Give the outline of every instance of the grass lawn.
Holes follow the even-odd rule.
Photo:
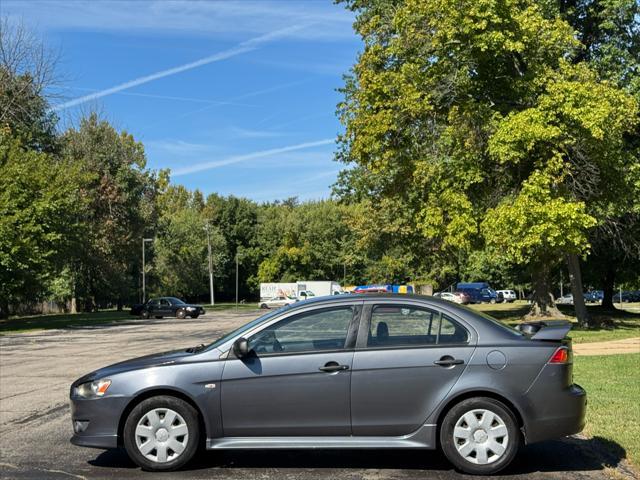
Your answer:
[[[72,314],[59,314],[27,316],[0,320],[0,335],[33,331],[95,325],[135,319],[136,318],[130,315],[128,309],[120,312],[113,310],[99,312]]]
[[[623,355],[597,356],[582,356],[574,358],[574,381],[586,389],[588,395],[587,424],[584,433],[589,436],[603,438],[602,446],[608,448],[608,442],[615,442],[625,449],[627,457],[637,470],[640,466],[640,384],[640,354],[625,354]]]
[[[575,325],[569,334],[574,343],[597,342],[636,337],[640,337],[640,314],[637,304],[624,304],[625,310],[618,309],[614,312],[601,310],[599,306],[588,306],[589,313],[604,326],[592,329],[584,329]],[[485,304],[471,305],[471,308],[481,311],[509,324],[514,325],[521,322],[523,317],[529,310],[529,305],[525,302],[516,302],[509,304]],[[575,320],[572,306],[566,306],[560,305],[560,309],[571,321]]]

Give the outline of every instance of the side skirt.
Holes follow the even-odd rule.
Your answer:
[[[226,437],[207,439],[207,449],[306,449],[369,448],[373,449],[394,448],[412,448],[435,449],[437,444],[436,439],[437,425],[427,424],[410,434],[402,436],[346,436],[270,437]]]

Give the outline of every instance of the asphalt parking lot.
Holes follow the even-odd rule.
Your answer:
[[[0,477],[8,479],[126,479],[131,478],[198,479],[202,478],[249,479],[445,479],[472,478],[456,473],[438,452],[418,451],[288,451],[204,452],[184,470],[161,475],[143,472],[133,464],[122,450],[104,451],[75,447],[70,444],[71,428],[68,401],[69,384],[77,377],[94,369],[129,358],[208,342],[257,316],[260,312],[238,312],[230,311],[202,316],[196,320],[159,319],[138,320],[94,327],[1,336],[0,342]],[[617,466],[620,458],[613,453],[604,453],[593,440],[573,437],[523,448],[518,458],[500,478],[555,479],[591,479],[610,478],[611,471],[608,466]]]

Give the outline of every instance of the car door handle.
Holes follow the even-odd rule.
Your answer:
[[[455,365],[459,365],[464,363],[464,361],[460,359],[456,359],[450,356],[444,356],[439,359],[440,360],[434,361],[434,364],[439,366],[446,367],[450,367]]]
[[[322,367],[319,368],[320,371],[327,372],[334,372],[348,370],[350,366],[346,365],[342,365],[332,361],[333,362],[329,362]]]

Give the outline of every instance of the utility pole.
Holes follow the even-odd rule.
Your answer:
[[[235,261],[236,259],[236,279],[235,286],[236,290],[235,291],[235,296],[236,310],[238,307],[238,300],[239,280],[239,261],[238,254],[236,251]]]
[[[564,296],[563,295],[563,277],[562,270],[560,270],[560,297]]]
[[[145,243],[154,241],[152,238],[142,238],[142,303],[144,304],[146,301],[146,281],[145,260]]]
[[[210,234],[210,224],[206,222],[205,229],[207,233],[208,253],[208,266],[209,272],[210,302],[211,306],[215,304],[214,294],[213,273],[212,256]]]

